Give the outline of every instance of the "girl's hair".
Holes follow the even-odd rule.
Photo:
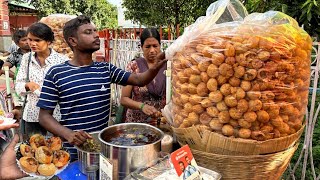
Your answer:
[[[27,34],[30,33],[35,36],[48,42],[53,42],[54,40],[54,34],[52,30],[49,26],[45,24],[40,22],[35,22],[37,23],[33,23],[27,30]]]
[[[143,30],[140,38],[141,43],[141,47],[142,47],[146,39],[150,38],[151,37],[155,38],[159,43],[160,44],[161,44],[160,37],[160,35],[158,31],[156,30],[158,29],[152,28],[147,28]]]

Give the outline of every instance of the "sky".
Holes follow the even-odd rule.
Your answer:
[[[130,28],[134,27],[137,28],[140,26],[131,22],[133,21],[128,20],[125,20],[125,17],[123,12],[124,10],[121,6],[122,0],[106,0],[110,3],[117,6],[118,8],[117,7],[118,13],[118,25],[125,28]]]
[[[122,0],[107,0],[108,2],[112,4],[117,6],[121,6],[121,4]]]

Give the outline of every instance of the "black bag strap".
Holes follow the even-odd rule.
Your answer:
[[[20,132],[24,135],[26,133],[25,130],[25,123],[23,119],[24,109],[27,102],[27,93],[26,93],[23,104],[21,108],[21,115],[22,117],[20,121]],[[32,52],[30,52],[30,53],[27,66],[26,73],[26,82],[30,82],[29,76],[30,68],[29,68],[30,66],[32,54]]]
[[[28,59],[28,62],[26,72],[26,83],[30,82],[29,76],[30,68],[29,69],[31,60],[32,53],[31,51]],[[23,105],[22,107],[24,108],[26,101],[27,97],[27,93],[26,93]]]
[[[29,72],[30,70],[29,69],[32,55],[32,52],[30,52],[30,53],[27,66],[26,77],[26,82],[30,82],[29,76]]]

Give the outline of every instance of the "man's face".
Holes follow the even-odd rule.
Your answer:
[[[185,159],[188,164],[191,164],[191,162],[189,158],[187,156]]]
[[[74,38],[77,40],[77,44],[75,48],[79,49],[81,51],[90,52],[92,53],[100,49],[100,41],[99,36],[97,32],[96,28],[93,24],[89,23],[80,26],[77,31],[77,37]]]
[[[183,163],[179,163],[180,169],[182,172],[185,170],[184,164]]]
[[[30,50],[30,48],[28,42],[28,38],[26,37],[22,37],[24,38],[21,38],[17,44],[17,47],[18,45],[21,49],[26,50]]]

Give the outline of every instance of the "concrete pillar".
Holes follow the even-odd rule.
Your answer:
[[[9,17],[8,0],[0,0],[0,51],[4,51],[8,49],[12,41],[11,40],[10,26]]]

